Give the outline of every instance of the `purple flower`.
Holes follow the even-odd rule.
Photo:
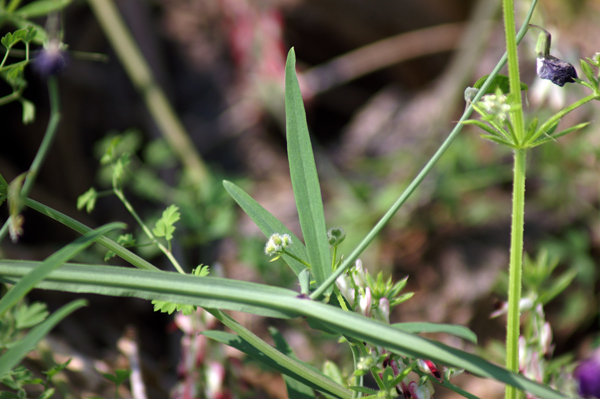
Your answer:
[[[65,69],[66,65],[65,53],[62,48],[60,41],[56,40],[50,40],[44,47],[44,48],[33,61],[33,67],[41,76],[46,77],[58,74]]]
[[[574,82],[574,78],[578,77],[575,69],[573,65],[567,62],[550,55],[537,58],[537,73],[540,78],[549,80],[553,83],[561,87],[566,83]]]
[[[600,399],[600,349],[595,352],[593,356],[582,361],[575,370],[574,376],[579,385],[579,395],[585,398],[596,398]]]

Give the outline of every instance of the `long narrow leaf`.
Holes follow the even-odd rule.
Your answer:
[[[128,268],[76,265],[65,265],[48,275],[46,280],[37,285],[41,288],[47,288],[73,292],[84,292],[120,296],[133,296],[149,299],[158,299],[207,307],[236,310],[264,315],[268,314],[277,317],[306,317],[342,334],[389,349],[394,352],[416,358],[426,358],[436,362],[461,368],[479,376],[491,378],[529,392],[542,399],[565,399],[564,395],[469,353],[397,329],[391,326],[333,306],[309,299],[299,298],[294,291],[252,283],[219,278],[182,275],[172,272],[155,272]],[[15,282],[36,266],[36,262],[0,260],[0,281]]]
[[[406,332],[415,334],[422,333],[443,333],[452,335],[464,339],[473,343],[477,343],[477,337],[475,333],[466,327],[460,325],[431,323],[425,322],[407,322],[401,323],[392,324],[393,327]]]
[[[121,223],[110,223],[88,233],[72,242],[50,256],[36,267],[20,279],[18,283],[7,292],[0,300],[0,316],[1,316],[28,293],[35,285],[46,277],[49,273],[62,265],[93,243],[96,238],[118,228],[123,228],[126,226]]]
[[[286,384],[289,399],[311,399],[315,398],[315,394],[312,388],[295,379],[291,376],[284,374],[283,377]],[[293,350],[279,331],[273,327],[268,329],[275,344],[275,348],[283,354],[294,359],[299,361]]]
[[[282,312],[270,306],[256,306],[251,303],[252,297],[275,297],[277,301],[285,297],[296,297],[298,293],[282,288],[222,278],[185,275],[174,272],[150,271],[121,267],[95,265],[67,264],[54,271],[43,281],[37,284],[38,288],[80,293],[89,293],[113,296],[135,297],[151,300],[155,299],[174,303],[191,305],[209,308],[218,308],[246,312],[270,317],[287,318],[298,315],[296,311],[291,312]],[[0,260],[0,282],[15,283],[40,263],[36,262]]]
[[[297,360],[285,355],[271,346],[227,315],[217,310],[208,310],[220,321],[239,335],[240,340],[234,339],[237,336],[229,337],[227,344],[231,346],[238,345],[238,349],[298,381],[319,391],[331,394],[340,398],[352,398],[352,392],[348,389],[338,384],[317,370]],[[222,338],[223,335],[213,333],[205,332],[206,335],[214,339]]]
[[[85,234],[93,230],[92,229],[72,218],[43,204],[28,198],[25,198],[25,205],[49,217],[82,234]],[[134,253],[128,250],[114,241],[104,236],[98,236],[96,242],[113,252],[118,256],[132,265],[141,269],[152,270],[159,270],[159,269]]]
[[[295,54],[293,48],[288,53],[285,76],[285,100],[287,145],[290,173],[299,219],[313,274],[318,285],[322,284],[332,272],[331,263],[331,256],[327,237],[324,213],[320,187],[309,134],[303,102],[295,70]],[[329,287],[326,293],[330,294],[333,287]]]
[[[301,259],[308,260],[306,249],[303,243],[282,223],[278,219],[265,209],[249,195],[243,190],[234,184],[228,181],[223,181],[223,185],[231,196],[260,229],[267,238],[276,233],[283,234],[289,234],[292,238],[292,244],[285,248],[290,252]],[[283,258],[297,276],[306,266],[289,256],[283,254]]]
[[[20,363],[23,358],[34,348],[40,340],[50,332],[52,328],[71,313],[81,307],[87,304],[86,300],[80,299],[65,305],[55,312],[40,324],[35,327],[21,340],[0,356],[0,377],[2,377]]]

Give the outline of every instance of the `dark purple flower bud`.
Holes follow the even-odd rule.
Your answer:
[[[51,40],[37,56],[33,61],[33,67],[41,76],[46,77],[58,74],[66,68],[66,61],[65,54],[62,48],[60,41],[56,40]]]
[[[579,395],[585,398],[596,398],[600,399],[600,350],[597,350],[592,357],[582,361],[575,370],[574,376],[579,385]]]
[[[553,83],[561,87],[566,83],[574,82],[574,78],[578,77],[575,69],[573,65],[567,62],[550,55],[537,58],[537,73],[540,78],[549,80]]]

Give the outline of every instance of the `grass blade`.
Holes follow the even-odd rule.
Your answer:
[[[284,374],[283,377],[286,384],[289,399],[315,399],[315,394],[312,388],[308,386],[288,375]],[[298,359],[293,350],[279,331],[273,327],[269,327],[269,332],[275,344],[275,348],[283,354],[296,360]]]
[[[331,257],[327,237],[324,213],[320,187],[309,134],[303,102],[295,70],[295,54],[293,48],[288,53],[285,76],[285,102],[287,145],[290,173],[299,219],[313,274],[318,286],[322,284],[332,272],[331,265]],[[331,293],[332,286],[326,292]]]
[[[231,196],[260,229],[267,238],[276,233],[289,234],[292,238],[292,244],[285,249],[299,258],[308,261],[308,258],[305,246],[288,228],[244,191],[236,185],[228,181],[223,181],[223,185]],[[297,276],[306,266],[289,256],[283,255],[282,257]]]
[[[110,223],[88,233],[69,244],[50,256],[44,261],[21,278],[18,283],[7,292],[0,300],[0,316],[1,316],[28,293],[33,287],[47,276],[51,272],[62,265],[93,243],[96,238],[113,230],[119,228],[123,228],[126,226],[121,223]]]
[[[34,210],[49,217],[82,234],[85,234],[93,230],[92,229],[72,218],[43,204],[28,198],[25,198],[25,205]],[[152,270],[159,270],[159,269],[134,253],[128,250],[114,241],[104,236],[97,236],[96,242],[108,249],[124,260],[136,267],[141,269]]]
[[[225,343],[238,349],[281,372],[304,384],[322,392],[328,393],[340,398],[352,399],[352,392],[348,389],[338,384],[311,366],[305,364],[291,357],[285,355],[271,346],[227,315],[217,310],[210,310],[211,313],[224,324],[238,334],[238,337],[232,334]],[[224,338],[224,334],[215,334],[215,332],[204,332],[203,334],[213,339]]]
[[[404,332],[384,323],[366,318],[356,313],[344,311],[334,306],[308,299],[299,298],[296,292],[276,287],[228,279],[183,275],[173,272],[158,272],[116,267],[77,265],[65,265],[50,273],[44,282],[39,283],[38,287],[74,292],[86,292],[106,295],[133,296],[148,299],[157,299],[206,307],[236,310],[276,317],[305,317],[349,337],[383,347],[399,354],[416,358],[424,358],[447,365],[463,368],[471,373],[496,380],[528,392],[542,399],[565,399],[563,394],[489,362],[477,356],[416,335]],[[39,262],[0,260],[0,281],[13,283],[33,269]]]
[[[466,340],[476,344],[477,342],[477,337],[475,333],[466,327],[460,325],[431,323],[425,322],[406,322],[404,323],[398,323],[392,324],[392,327],[396,328],[405,332],[416,334],[421,333],[443,333],[452,335]]]

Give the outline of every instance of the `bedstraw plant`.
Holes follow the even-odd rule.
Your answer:
[[[133,154],[119,149],[123,137],[113,137],[101,161],[111,168],[111,188],[106,192],[88,191],[80,197],[77,206],[90,212],[103,195],[115,194],[141,227],[144,239],[123,234],[116,242],[106,236],[107,232],[125,227],[115,223],[94,230],[44,204],[27,197],[54,135],[59,118],[58,88],[54,77],[48,76],[52,113],[46,134],[30,170],[10,184],[0,175],[0,203],[8,200],[10,216],[0,232],[3,239],[9,231],[14,242],[22,232],[22,209],[27,206],[82,234],[80,238],[41,262],[0,259],[0,281],[12,285],[0,301],[1,328],[8,329],[8,316],[21,308],[17,304],[31,288],[120,296],[134,296],[152,301],[157,311],[190,315],[200,306],[232,331],[203,330],[204,337],[233,347],[284,374],[289,398],[311,398],[319,393],[334,398],[392,398],[402,394],[405,398],[430,399],[440,384],[468,398],[477,398],[450,381],[462,371],[506,383],[506,399],[517,399],[522,391],[534,398],[559,399],[566,397],[529,369],[550,349],[549,327],[544,318],[542,295],[533,298],[529,328],[521,335],[521,282],[523,259],[523,221],[526,162],[528,150],[584,127],[586,123],[558,130],[560,118],[581,105],[600,98],[599,75],[593,68],[600,68],[599,56],[580,61],[586,80],[580,80],[573,66],[550,55],[551,37],[544,29],[528,25],[538,0],[533,0],[521,29],[516,33],[513,0],[502,0],[507,52],[493,71],[465,93],[469,102],[460,120],[432,158],[381,219],[349,254],[339,254],[338,247],[348,233],[339,228],[327,229],[319,181],[300,89],[295,71],[296,57],[293,49],[289,51],[285,69],[285,103],[287,148],[291,178],[302,234],[302,240],[234,183],[224,180],[224,188],[267,237],[264,253],[279,265],[284,261],[298,280],[301,293],[285,288],[210,276],[208,267],[201,265],[188,274],[173,252],[172,244],[180,218],[179,207],[170,204],[154,224],[144,221],[124,195],[124,178],[131,177],[130,161]],[[396,283],[380,274],[373,277],[358,258],[429,173],[465,124],[483,128],[483,137],[511,148],[514,154],[512,220],[507,306],[506,367],[501,367],[472,354],[417,335],[434,332],[450,334],[475,344],[478,338],[466,327],[431,323],[392,323],[389,313],[413,295],[404,291],[406,278]],[[276,318],[304,318],[312,328],[336,335],[353,355],[353,372],[346,380],[337,366],[328,361],[322,370],[299,360],[278,331],[270,330],[276,346],[272,346],[228,315],[227,309]],[[570,83],[580,84],[591,90],[590,94],[543,121],[525,118],[521,92],[527,86],[520,80],[517,46],[531,27],[541,31],[536,57],[538,75],[560,86]],[[6,382],[20,374],[16,367],[27,352],[64,316],[86,303],[79,299],[47,317],[43,312],[32,312],[36,326],[23,338],[0,355],[0,377]],[[69,263],[71,259],[94,241],[106,248],[110,257],[117,256],[136,268]],[[140,242],[158,247],[177,271],[162,271],[128,249]],[[26,43],[25,65],[29,62],[28,44],[37,37],[32,27],[9,34],[2,41],[8,53],[17,41]],[[46,40],[46,46],[62,66],[61,44]],[[548,295],[556,296],[574,276],[568,275]],[[370,388],[363,385],[363,377],[370,375],[378,387]],[[18,86],[14,86],[16,98],[29,108]],[[545,278],[554,269],[541,261]],[[508,78],[497,74],[508,61]],[[21,66],[12,66],[5,76],[10,85],[10,72]],[[482,118],[469,119],[474,110]],[[103,1],[92,1],[98,11]],[[50,76],[55,69],[45,69]]]

